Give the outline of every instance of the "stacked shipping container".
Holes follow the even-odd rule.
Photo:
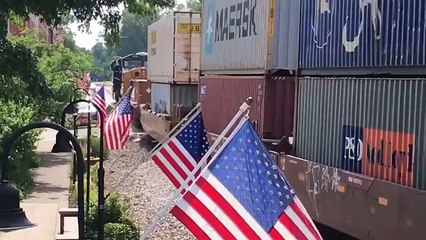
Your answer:
[[[426,13],[426,4],[420,0],[376,1],[360,2],[355,0],[343,1],[315,1],[303,0],[301,6],[302,11],[300,37],[300,63],[301,73],[312,75],[349,75],[362,74],[367,77],[358,78],[332,77],[305,77],[300,79],[298,89],[298,120],[296,150],[298,155],[313,161],[383,179],[404,185],[425,188],[426,182],[421,173],[424,169],[422,159],[424,154],[422,132],[423,109],[424,79],[404,78],[377,78],[370,74],[399,74],[412,75],[425,69],[426,64],[425,27]]]
[[[144,128],[149,134],[158,140],[162,140],[166,135],[170,129],[185,113],[190,111],[197,103],[197,94],[199,78],[199,74],[201,34],[201,20],[200,13],[190,12],[179,12],[175,11],[167,16],[152,24],[148,28],[148,78],[151,83],[151,110],[155,113],[144,111],[141,112],[141,121]],[[157,115],[158,112],[163,115]]]
[[[297,157],[283,156],[281,163],[286,176],[315,220],[343,231],[362,239],[422,239],[425,235],[423,204],[426,200],[426,164],[425,160],[426,148],[425,133],[426,101],[423,97],[426,93],[426,79],[422,76],[426,71],[426,2],[421,0],[375,0],[369,1],[347,0],[301,0],[299,59],[298,77],[296,86],[297,104],[296,110],[295,153]]]
[[[246,98],[252,97],[254,101],[250,111],[251,119],[255,122],[258,131],[262,137],[278,139],[284,136],[290,136],[293,130],[294,95],[295,79],[292,75],[297,68],[298,44],[299,1],[295,0],[272,1],[248,0],[205,0],[204,4],[201,61],[201,74],[199,96],[205,121],[206,128],[209,133],[218,134],[223,130]]]

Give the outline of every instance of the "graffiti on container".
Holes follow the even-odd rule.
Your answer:
[[[241,38],[249,37],[257,35],[257,25],[256,21],[257,7],[257,0],[244,0],[216,9],[216,5],[215,1],[209,1],[207,4],[207,15],[205,20],[207,24],[204,38],[206,54],[211,54],[213,42],[221,42]]]
[[[350,53],[355,51],[357,47],[359,47],[367,18],[370,19],[374,34],[375,39],[377,40],[381,39],[381,31],[382,15],[379,7],[378,0],[358,0],[359,13],[355,14],[351,11],[350,15],[345,16],[345,22],[343,26],[341,40],[346,52]],[[335,0],[316,0],[312,27],[314,38],[313,40],[317,48],[324,48],[329,42],[329,40],[333,33],[334,24],[337,20],[333,19],[339,14],[335,12],[337,1]],[[358,21],[355,25],[350,21]],[[354,33],[349,33],[350,29],[354,30]]]
[[[308,162],[308,167],[305,173],[305,177],[306,189],[318,218],[321,214],[317,204],[318,204],[318,197],[321,193],[323,191],[327,192],[331,191],[336,192],[341,179],[338,172],[338,169],[334,168],[330,168],[326,166],[315,164],[312,162]]]
[[[386,131],[378,129],[372,129],[349,126],[343,125],[342,168],[354,172],[359,173],[408,186],[412,186],[413,182],[414,149],[415,143],[413,134],[398,132]]]
[[[167,102],[163,100],[158,100],[158,102],[155,102],[154,109],[155,112],[159,113],[163,113],[167,114],[168,113],[167,110]]]

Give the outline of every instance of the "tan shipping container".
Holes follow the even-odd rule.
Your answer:
[[[197,83],[199,78],[201,42],[201,18],[200,13],[194,12],[172,12],[172,13],[152,24],[148,28],[148,78],[151,82],[164,83],[192,84]]]

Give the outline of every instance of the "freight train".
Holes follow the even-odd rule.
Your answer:
[[[247,97],[253,97],[250,116],[259,134],[273,153],[281,169],[314,220],[323,226],[330,227],[358,239],[426,239],[426,233],[426,190],[426,140],[426,100],[426,44],[426,3],[421,0],[368,1],[350,0],[281,0],[259,1],[227,0],[203,0],[202,20],[191,22],[188,13],[184,14],[186,21],[179,24],[179,12],[158,25],[162,30],[151,25],[150,37],[148,77],[151,82],[151,111],[164,113],[167,118],[175,107],[185,101],[188,110],[200,101],[205,126],[211,141],[215,140]],[[184,76],[191,76],[179,82],[176,72],[180,68],[175,53],[178,31],[183,31],[187,43],[192,40],[186,59],[191,59]],[[150,115],[153,123],[164,124],[157,112]],[[171,128],[167,125],[162,133],[155,136],[161,139]],[[161,49],[172,54],[162,56]],[[327,239],[345,239],[341,236]]]
[[[150,83],[147,77],[148,53],[144,52],[138,52],[131,54],[127,55],[116,60],[111,63],[111,69],[113,72],[113,93],[115,101],[119,101],[120,98],[129,91],[130,86],[133,84],[134,90],[132,93],[132,105],[134,109],[134,116],[133,123],[137,126],[141,127],[140,124],[140,107],[144,106],[150,102]]]

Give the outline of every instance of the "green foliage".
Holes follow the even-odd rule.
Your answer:
[[[129,206],[127,203],[129,199],[124,199],[117,193],[112,193],[107,199],[105,203],[105,239],[111,240],[122,239],[131,240],[135,240],[139,239],[139,230],[136,225],[134,221],[130,217]],[[97,201],[91,198],[89,210],[86,216],[86,226],[89,239],[96,239],[97,225],[98,216],[97,209]]]
[[[140,237],[139,236],[138,232],[134,231],[129,225],[120,223],[107,223],[105,226],[105,239],[116,240],[136,240]]]
[[[117,47],[116,51],[118,56],[123,56],[137,52],[147,51],[148,26],[156,20],[156,15],[143,17],[142,16],[130,13],[128,11],[124,11],[122,17],[122,27],[120,33],[120,41]]]
[[[0,142],[3,143],[14,130],[27,124],[47,118],[58,121],[64,107],[68,102],[78,76],[84,72],[91,69],[92,60],[90,55],[79,53],[74,53],[70,50],[59,45],[47,44],[41,41],[37,31],[23,30],[21,37],[10,37],[6,43],[5,55],[0,54],[0,83],[2,87],[0,91]],[[15,146],[12,155],[14,160],[10,165],[11,173],[10,178],[25,195],[31,189],[33,182],[28,169],[39,166],[39,160],[34,151],[34,146],[39,135],[39,131],[35,131],[25,134]],[[30,62],[31,66],[27,66],[21,63]],[[18,55],[10,55],[11,51]],[[1,68],[1,67],[9,64],[9,67]],[[1,45],[0,50],[5,46]]]
[[[186,0],[186,4],[189,10],[194,11],[200,11],[201,13],[203,5],[202,0]]]
[[[16,141],[12,154],[14,160],[10,162],[10,179],[20,190],[24,196],[32,188],[34,183],[28,170],[35,167],[39,166],[40,162],[34,153],[34,145],[37,141],[38,131],[31,131],[24,135]],[[34,110],[29,107],[17,103],[4,101],[0,98],[0,138],[2,142],[10,136],[15,129],[31,122],[35,114]],[[0,153],[1,155],[3,150],[0,147]]]
[[[119,33],[120,37],[119,41],[114,45],[104,45],[103,43],[99,42],[92,47],[91,52],[94,58],[94,65],[99,70],[92,74],[92,78],[97,81],[103,81],[111,79],[112,72],[110,68],[112,61],[114,60],[119,56],[125,56],[134,53],[143,51],[146,52],[147,50],[148,26],[155,21],[158,17],[157,15],[145,16],[137,15],[125,10],[122,16],[122,26]]]
[[[96,67],[96,71],[95,72],[91,74],[91,78],[95,81],[103,81],[110,80],[111,78],[112,72],[110,68],[111,63],[114,59],[113,58],[116,54],[110,49],[114,49],[112,48],[108,48],[101,43],[102,42],[98,42],[91,48],[91,53],[94,59],[94,66]]]
[[[91,142],[91,155],[94,157],[99,158],[100,156],[100,137],[93,137],[92,135]],[[107,151],[104,143],[104,157],[105,159],[107,155]]]

